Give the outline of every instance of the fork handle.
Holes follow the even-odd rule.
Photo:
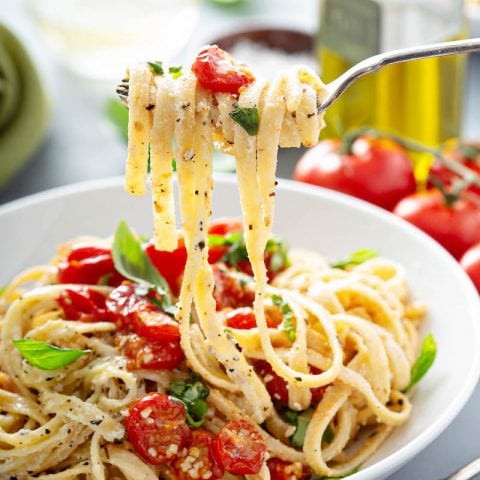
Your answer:
[[[374,72],[387,65],[418,59],[442,56],[454,54],[468,53],[480,51],[480,37],[470,39],[424,45],[387,52],[370,57],[358,63],[327,85],[328,93],[319,106],[318,111],[322,111],[331,106],[338,97],[358,78],[368,73]]]
[[[452,475],[443,480],[469,480],[473,478],[480,473],[480,458],[478,458],[465,466]]]

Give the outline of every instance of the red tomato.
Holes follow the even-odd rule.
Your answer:
[[[213,480],[222,478],[224,474],[224,469],[218,463],[212,452],[212,445],[215,438],[213,434],[203,429],[196,429],[191,431],[191,436],[187,446],[186,452],[177,458],[173,465],[178,480],[194,480],[207,478]]]
[[[179,326],[178,322],[168,315],[156,309],[153,305],[152,308],[145,308],[138,310],[134,320],[134,329],[137,334],[150,340],[165,343],[174,340],[178,340],[180,336]]]
[[[221,310],[228,307],[235,308],[245,306],[252,306],[254,299],[254,290],[248,285],[242,285],[239,280],[233,277],[224,266],[218,265],[213,265],[213,271],[215,284],[214,295],[217,305],[217,310]]]
[[[136,285],[125,282],[110,293],[106,300],[106,305],[109,316],[109,320],[115,323],[120,331],[133,331],[136,315],[139,308],[150,308],[146,299],[135,294]]]
[[[238,62],[229,54],[215,45],[209,45],[201,50],[197,56],[192,66],[192,70],[201,86],[215,93],[219,92],[237,94],[241,87],[249,84],[254,81],[254,77],[245,65]]]
[[[475,286],[480,294],[480,243],[466,251],[460,261],[461,265],[470,277]]]
[[[349,152],[343,153],[341,140],[333,139],[321,141],[317,146],[307,150],[296,166],[293,177],[296,180],[336,190],[370,202],[389,210],[393,209],[400,200],[407,195],[415,192],[416,186],[411,162],[405,152],[398,144],[384,139],[378,140],[365,136],[355,139]]]
[[[447,205],[442,194],[437,189],[431,189],[424,192],[420,192],[405,198],[395,208],[394,213],[398,215],[416,226],[434,238],[458,260],[466,250],[475,244],[480,242],[480,198],[472,193],[465,193],[451,206]]]
[[[209,229],[208,233],[214,235],[226,236],[232,233],[241,232],[243,231],[243,228],[241,220],[234,218],[220,218],[214,221],[213,221]],[[229,246],[215,246],[209,248],[209,263],[212,264],[219,262],[228,250]]]
[[[90,288],[82,287],[77,290],[67,289],[63,290],[57,299],[57,301],[64,311],[65,316],[67,320],[78,320],[84,322],[94,322],[107,320],[106,302],[104,296],[100,293]]]
[[[58,266],[58,283],[64,283],[87,284],[96,285],[103,279],[107,285],[114,286],[119,285],[124,278],[115,270],[111,251],[109,248],[86,244],[78,244],[73,247],[68,257],[60,262]]]
[[[270,480],[303,480],[308,478],[311,476],[311,472],[309,468],[305,468],[299,463],[293,463],[284,461],[277,458],[272,458],[267,461],[267,465],[270,472]]]
[[[149,242],[146,247],[145,250],[154,265],[170,286],[170,288],[175,295],[179,294],[183,274],[187,258],[187,252],[185,246],[183,237],[179,234],[177,249],[171,252],[156,250],[153,241]]]
[[[443,155],[448,158],[462,164],[466,167],[472,170],[477,174],[480,175],[480,144],[473,142],[466,142],[460,143],[457,139],[446,143],[442,151]],[[441,163],[441,161],[437,159],[434,163],[429,173],[440,180],[442,184],[448,186],[455,180],[459,179],[458,175],[457,175]],[[472,185],[469,190],[478,194],[480,194],[480,186]]]
[[[186,444],[190,435],[190,431],[186,423],[186,409],[182,402],[164,394],[153,392],[146,395],[133,403],[130,407],[128,414],[125,418],[125,423],[128,439],[137,453],[146,461],[154,465],[164,464],[176,458],[178,453]]]
[[[255,474],[258,473],[262,465],[266,451],[266,445],[258,431],[249,423],[243,420],[234,420],[229,422],[222,428],[214,442],[213,447],[213,451],[216,458],[219,462],[228,472],[239,475]]]
[[[124,355],[129,359],[128,364],[129,370],[147,369],[156,370],[171,370],[177,368],[184,358],[184,354],[180,344],[179,340],[173,340],[167,343],[155,341],[151,341],[144,337],[139,336],[135,334],[130,334],[122,347]]]
[[[249,329],[257,327],[256,318],[254,314],[253,309],[249,307],[236,308],[238,309],[233,310],[226,315],[226,323],[228,327],[238,329]],[[267,327],[272,328],[276,328],[280,322],[278,322],[273,319],[267,314],[265,314],[266,319]]]
[[[323,386],[321,387],[312,388],[311,390],[312,398],[312,406],[316,406],[321,400],[322,399],[324,394],[327,387],[328,386]],[[312,374],[317,374],[321,373],[321,370],[315,367],[311,366],[310,370]]]

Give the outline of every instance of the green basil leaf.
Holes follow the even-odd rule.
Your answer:
[[[298,417],[300,413],[300,412],[292,410],[285,408],[280,413],[281,417],[288,423],[293,425],[297,425]]]
[[[296,330],[293,321],[294,317],[293,312],[287,302],[284,301],[283,298],[275,294],[271,297],[274,304],[279,307],[283,316],[283,330],[286,334],[289,340],[293,343],[296,339]]]
[[[251,136],[257,135],[260,121],[258,109],[257,107],[248,108],[244,107],[238,107],[228,114],[229,116],[247,132]]]
[[[373,258],[378,257],[378,253],[371,249],[361,249],[351,253],[348,257],[332,262],[330,265],[331,267],[340,269],[344,269],[348,266],[353,265],[358,265],[364,263],[364,262]]]
[[[290,264],[288,257],[288,246],[283,239],[274,237],[268,240],[267,242],[265,251],[270,254],[269,270],[271,270],[274,274],[288,267]]]
[[[232,243],[229,249],[224,255],[221,260],[230,265],[236,267],[239,261],[248,260],[248,255],[245,243],[242,237],[241,239]]]
[[[172,160],[172,168],[173,172],[176,172],[176,160],[174,157]]]
[[[234,232],[228,235],[208,234],[208,247],[227,246],[232,245],[238,242],[243,242],[243,236],[242,232]]]
[[[168,70],[169,72],[172,76],[175,79],[179,78],[182,74],[182,66],[170,66]]]
[[[420,353],[413,366],[412,365],[410,382],[405,391],[409,391],[412,387],[418,383],[428,371],[434,362],[436,357],[437,349],[436,343],[432,334],[428,334],[423,340]]]
[[[128,140],[128,126],[129,112],[127,107],[119,100],[114,98],[107,99],[106,108],[106,113],[107,117],[116,128],[118,132],[122,138],[125,142]]]
[[[154,266],[148,256],[144,251],[140,242],[129,228],[126,222],[122,221],[117,228],[112,245],[112,256],[114,261],[115,269],[125,277],[140,284],[147,284],[147,292],[149,287],[154,288],[162,295],[163,299],[162,305],[166,307],[172,304],[168,285],[166,281]]]
[[[290,438],[291,444],[296,447],[303,447],[305,437],[307,428],[310,422],[313,411],[311,409],[307,409],[299,414],[297,420],[297,425],[296,429],[294,433]]]
[[[159,61],[153,61],[151,62],[147,62],[151,69],[154,74],[159,75],[164,75],[163,62]]]
[[[91,350],[70,349],[53,346],[44,342],[31,339],[22,339],[18,340],[12,340],[13,344],[29,364],[43,370],[56,370],[68,365],[87,353],[91,353]]]
[[[324,433],[322,437],[322,441],[328,444],[331,444],[333,440],[335,435],[334,431],[330,425],[328,425],[324,432]]]

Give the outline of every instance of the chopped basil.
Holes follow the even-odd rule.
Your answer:
[[[204,423],[208,407],[206,400],[210,392],[209,388],[202,382],[200,377],[193,372],[191,376],[187,381],[181,381],[171,382],[169,394],[172,396],[183,402],[187,410],[187,422],[194,427],[199,427]]]
[[[153,73],[159,75],[164,75],[163,62],[159,61],[153,61],[151,62],[147,62],[151,69]]]
[[[129,111],[127,107],[119,100],[114,98],[107,99],[106,108],[106,114],[108,118],[116,128],[118,132],[124,141],[127,141],[128,137],[128,129]]]
[[[293,343],[296,339],[296,331],[295,327],[293,323],[294,314],[287,302],[284,301],[283,298],[278,295],[272,295],[272,300],[275,305],[280,308],[281,312],[283,316],[283,330],[286,334],[289,340]]]
[[[293,446],[299,448],[303,447],[305,437],[307,428],[310,422],[313,411],[312,409],[308,409],[301,412],[288,409],[285,409],[280,413],[284,420],[291,424],[296,426],[295,432],[290,437],[290,441]]]
[[[290,264],[288,257],[288,246],[283,239],[274,237],[275,238],[270,238],[267,242],[265,251],[270,254],[269,268],[273,273],[277,273],[282,270],[288,267]]]
[[[12,340],[13,344],[29,364],[43,370],[56,370],[68,365],[87,353],[91,353],[91,350],[70,349],[57,347],[44,342],[31,339],[22,339],[18,340]]]
[[[112,255],[114,262],[115,269],[125,277],[135,282],[139,283],[138,291],[146,295],[153,289],[157,291],[162,297],[161,305],[164,311],[170,314],[172,304],[168,285],[166,281],[152,263],[150,259],[143,249],[140,242],[129,228],[126,222],[122,221],[117,228],[112,245]],[[153,301],[149,296],[148,300]]]
[[[436,356],[437,350],[436,343],[432,334],[428,334],[423,340],[420,353],[413,366],[412,365],[410,382],[405,391],[409,391],[412,387],[418,383],[428,371],[434,362]]]
[[[182,74],[182,66],[170,66],[168,70],[169,72],[172,76],[175,79],[179,78]]]
[[[176,160],[174,157],[172,160],[172,169],[175,173],[176,171]]]
[[[223,235],[211,234],[208,235],[208,243],[209,247],[224,246],[229,246],[235,243],[239,242],[243,242],[243,236],[242,232],[234,232],[224,236]]]
[[[378,253],[371,249],[361,249],[352,253],[347,257],[333,262],[330,264],[332,268],[344,269],[348,266],[353,265],[358,265],[364,263],[364,262],[373,258],[378,257]]]
[[[257,107],[250,108],[242,107],[238,107],[229,113],[230,117],[238,124],[251,136],[257,135],[260,121],[258,109]]]
[[[331,444],[334,438],[335,434],[334,430],[333,429],[330,425],[328,425],[324,432],[323,436],[322,437],[322,441],[328,444]]]

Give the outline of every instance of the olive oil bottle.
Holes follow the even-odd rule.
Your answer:
[[[337,136],[353,128],[370,127],[403,135],[433,146],[459,134],[461,123],[465,62],[465,54],[412,61],[389,66],[357,80],[326,113],[327,126],[322,134],[326,136]],[[321,68],[322,80],[327,83],[333,80],[354,64],[369,56],[390,50],[428,43],[466,38],[462,0],[320,0],[320,26],[317,41],[317,51]]]

